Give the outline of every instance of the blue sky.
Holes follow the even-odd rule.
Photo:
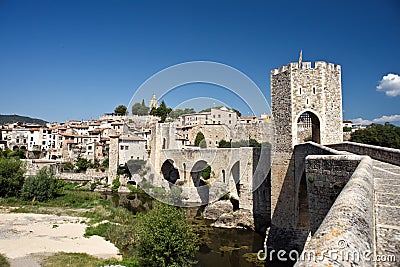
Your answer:
[[[93,119],[106,112],[111,112],[119,104],[128,104],[136,89],[151,76],[167,67],[188,61],[201,60],[220,62],[240,70],[256,83],[270,102],[269,75],[270,70],[298,59],[300,49],[303,49],[303,61],[322,60],[342,65],[343,106],[345,119],[361,118],[370,121],[390,120],[398,124],[400,117],[400,37],[398,30],[400,23],[400,2],[396,0],[366,1],[184,1],[129,1],[125,0],[41,1],[0,0],[0,114],[21,114],[58,122],[70,119]],[[250,112],[240,99],[215,86],[204,84],[193,84],[180,87],[164,97],[168,105],[175,106],[197,97],[210,97],[228,104],[241,110],[245,115]],[[380,90],[376,88],[383,78]],[[148,92],[148,101],[153,92]]]

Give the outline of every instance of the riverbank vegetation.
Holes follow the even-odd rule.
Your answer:
[[[6,258],[7,257],[4,257],[1,253],[0,256],[0,266],[5,267],[9,267],[10,265]]]
[[[100,260],[84,254],[74,255],[69,253],[57,254],[50,257],[44,266],[57,266],[57,262],[67,260],[74,262],[82,262],[91,261],[86,265],[79,264],[74,266],[100,266],[106,264],[119,264],[125,266],[152,266],[149,262],[156,262],[156,266],[190,266],[184,264],[192,262],[197,250],[197,236],[190,227],[187,221],[183,210],[161,203],[155,202],[153,209],[142,214],[133,215],[126,208],[113,206],[109,200],[103,199],[99,193],[79,190],[79,184],[64,184],[61,192],[54,198],[50,198],[40,202],[37,198],[26,200],[20,197],[0,198],[0,206],[8,207],[13,212],[24,212],[75,216],[82,217],[82,223],[87,223],[86,236],[97,235],[104,237],[120,249],[123,256],[123,261],[111,260]]]

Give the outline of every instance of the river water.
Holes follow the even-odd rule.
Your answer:
[[[246,259],[249,257],[255,257],[255,254],[250,255],[249,253],[257,253],[263,246],[264,240],[262,236],[248,229],[234,229],[216,228],[210,226],[211,222],[200,217],[202,207],[192,207],[186,209],[187,218],[195,231],[199,236],[201,241],[200,248],[196,255],[196,260],[199,262],[193,267],[247,267],[264,266],[259,264],[253,263]],[[138,212],[145,212],[151,209],[153,205],[153,199],[147,195],[142,193],[129,193],[131,194],[105,195],[103,197],[110,200],[114,206],[122,206],[128,209],[134,214]]]

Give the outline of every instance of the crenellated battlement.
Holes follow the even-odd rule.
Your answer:
[[[316,61],[313,66],[312,62],[300,62],[302,63],[296,62],[292,62],[287,64],[287,65],[279,67],[279,68],[271,70],[270,74],[272,75],[276,75],[287,71],[288,70],[299,70],[299,64],[301,67],[301,70],[318,69],[325,69],[329,71],[341,71],[341,66],[333,63],[330,63],[322,61]]]

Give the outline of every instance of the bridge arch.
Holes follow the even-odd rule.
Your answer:
[[[295,142],[298,144],[302,143],[305,141],[312,141],[316,143],[321,143],[321,120],[320,120],[318,115],[313,111],[309,109],[305,110],[296,117],[296,123],[297,129],[296,133]]]
[[[164,179],[173,184],[175,184],[178,179],[180,179],[179,171],[178,170],[174,165],[174,161],[170,159],[168,159],[164,161],[161,168],[161,172],[164,178]]]

